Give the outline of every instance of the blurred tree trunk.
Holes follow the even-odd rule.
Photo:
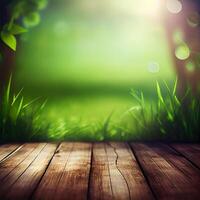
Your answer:
[[[200,69],[198,65],[200,65],[196,62],[200,57],[200,23],[198,26],[194,27],[190,26],[188,22],[188,18],[192,15],[196,13],[197,14],[197,16],[200,11],[200,1],[198,0],[184,0],[180,1],[182,4],[182,9],[179,13],[173,14],[175,13],[170,13],[167,9],[166,2],[168,1],[164,0],[162,5],[163,9],[164,16],[164,20],[163,20],[166,31],[167,38],[169,45],[172,57],[174,62],[175,68],[179,82],[179,89],[181,93],[185,93],[184,92],[189,84],[195,93],[199,88],[200,78]],[[189,46],[190,50],[190,56],[187,60],[182,60],[178,59],[175,55],[175,51],[177,47],[177,45],[174,40],[173,37],[175,33],[178,29],[179,30],[183,33],[184,42]],[[190,61],[194,62],[195,66],[195,67],[194,71],[188,71],[186,67],[186,62]]]
[[[186,42],[189,46],[191,50],[190,59],[190,60],[194,62],[195,66],[195,70],[192,72],[188,72],[187,70],[187,78],[190,85],[191,85],[194,92],[198,92],[200,84],[200,41],[200,18],[198,20],[198,25],[194,27],[190,26],[187,22],[187,25],[184,30],[185,34]],[[200,1],[198,0],[193,0],[187,1],[189,0],[184,0],[184,2],[188,8],[186,13],[186,17],[187,17],[185,20],[188,20],[188,17],[191,17],[191,15],[194,15],[195,13],[200,17]]]
[[[0,63],[0,92],[1,94],[2,90],[11,74],[13,66],[13,62],[14,60],[15,54],[10,48],[5,45],[4,45],[2,41],[0,41],[0,52],[2,56],[2,59]],[[0,27],[2,28],[4,24],[8,22],[9,20],[9,15],[7,6],[9,1],[4,0],[0,0]]]
[[[9,78],[13,70],[13,66],[15,54],[12,50],[3,44],[1,42],[1,46],[0,50],[3,57],[1,62],[0,65],[0,92],[1,94],[2,90],[7,82],[7,81]]]

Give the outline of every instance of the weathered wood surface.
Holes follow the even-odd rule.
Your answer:
[[[190,162],[186,159],[179,153],[170,148],[168,145],[162,144],[145,144],[133,143],[132,146],[135,154],[138,160],[144,171],[145,176],[146,176],[155,195],[159,199],[199,199],[200,191],[199,192],[200,184],[200,170],[197,168]]]
[[[3,194],[2,199],[20,199],[18,200],[25,199],[29,199],[32,193],[42,177],[47,167],[49,162],[52,158],[56,149],[57,145],[55,144],[46,144],[39,153],[38,153],[33,161],[29,166],[19,177],[11,186],[7,192]]]
[[[199,168],[200,168],[200,144],[172,144],[171,146],[176,150],[178,151],[184,156],[191,162]]]
[[[16,151],[17,149],[21,147],[21,145],[17,144],[4,144],[6,145],[2,145],[0,149],[0,162],[1,162],[6,158]]]
[[[59,148],[52,161],[37,189],[34,199],[39,199],[43,200],[48,199],[74,199],[72,200],[81,199],[87,199],[87,194],[89,177],[91,156],[91,149],[92,145],[87,143],[62,143]]]
[[[123,143],[99,143],[94,145],[93,149],[92,166],[91,174],[90,191],[90,199],[95,199],[93,200],[100,199],[114,199],[118,200],[125,199],[123,200],[130,199],[152,199],[152,194],[139,167],[133,154],[130,148],[127,144]]]
[[[93,200],[104,200],[155,199],[199,199],[200,195],[200,144],[170,144],[170,145],[158,143],[119,143],[115,142],[99,143],[64,142],[59,144],[51,143],[6,144],[0,146],[0,199],[4,200],[9,199],[30,199],[35,200],[39,199],[44,200],[49,199],[84,200],[88,199]]]

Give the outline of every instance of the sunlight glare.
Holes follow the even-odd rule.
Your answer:
[[[160,0],[143,0],[142,2],[141,0],[140,7],[139,6],[138,11],[140,14],[146,16],[144,15],[151,17],[157,17],[159,14],[161,5]]]

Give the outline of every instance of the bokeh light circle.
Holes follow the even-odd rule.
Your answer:
[[[187,71],[191,72],[195,71],[195,65],[192,61],[188,61],[185,66],[187,70]]]
[[[184,38],[183,31],[182,31],[178,29],[176,29],[173,33],[172,38],[173,36],[173,42],[178,45],[182,43],[184,40]]]
[[[149,66],[147,67],[149,72],[152,73],[158,73],[160,71],[160,67],[158,63],[156,62],[151,62],[147,65]]]
[[[195,12],[194,12],[190,14],[187,19],[187,23],[190,25],[188,26],[195,27],[199,26],[200,22],[200,17],[199,13]]]
[[[190,50],[188,46],[186,45],[188,44],[182,44],[178,46],[175,50],[175,56],[180,60],[187,60],[185,59],[189,58],[190,54]]]
[[[169,12],[173,13],[174,14],[179,14],[177,13],[181,12],[182,8],[182,3],[180,1],[176,0],[167,0],[166,5],[167,8]]]

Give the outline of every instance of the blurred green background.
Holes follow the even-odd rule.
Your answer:
[[[42,14],[40,24],[21,37],[21,45],[18,49],[17,56],[15,79],[15,84],[17,88],[23,87],[27,98],[31,98],[41,96],[48,99],[44,114],[44,120],[54,124],[55,128],[52,134],[61,134],[66,127],[72,124],[92,124],[106,119],[109,114],[113,112],[112,121],[124,120],[128,123],[126,114],[128,110],[133,108],[136,104],[130,94],[130,88],[140,91],[144,91],[150,101],[154,99],[155,95],[155,80],[164,80],[170,83],[174,78],[175,74],[159,10],[159,3],[155,0],[143,0],[139,1],[135,0],[68,0],[51,0],[48,7]]]

